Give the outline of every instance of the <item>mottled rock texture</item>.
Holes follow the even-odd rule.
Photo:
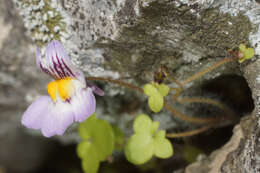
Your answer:
[[[258,60],[245,66],[241,67],[244,75],[247,80],[252,91],[255,104],[255,109],[252,114],[248,115],[241,119],[240,123],[235,127],[233,131],[233,135],[229,142],[224,146],[218,150],[212,153],[209,157],[197,162],[190,165],[186,168],[185,173],[191,173],[195,171],[198,171],[202,173],[213,173],[217,172],[230,173],[256,173],[260,172],[260,147],[259,149],[260,143],[259,137],[260,135],[260,131],[259,108],[259,73],[260,61]]]
[[[36,45],[43,49],[50,40],[59,39],[64,45],[74,64],[83,70],[87,76],[93,76],[121,78],[140,86],[152,80],[154,72],[158,70],[161,65],[166,65],[180,81],[223,58],[228,55],[228,49],[233,48],[242,43],[255,46],[257,57],[259,53],[258,18],[259,5],[255,1],[243,0],[224,1],[204,0],[178,0],[174,1],[166,0],[65,0],[58,1],[50,0],[0,1],[0,24],[1,28],[0,45],[0,130],[0,140],[9,140],[6,136],[14,133],[21,128],[20,119],[23,112],[30,103],[38,96],[46,93],[45,88],[50,78],[39,71],[35,65],[35,54]],[[235,136],[237,128],[243,136],[237,146],[228,151],[220,164],[217,164],[220,172],[259,172],[259,135],[260,131],[259,114],[259,84],[256,79],[259,78],[259,63],[256,59],[242,65],[235,63],[229,63],[195,81],[186,87],[192,86],[193,91],[187,91],[186,95],[192,94],[196,88],[206,81],[222,75],[229,74],[243,75],[247,80],[252,91],[255,104],[255,111],[246,119],[242,119],[240,125],[234,130]],[[133,114],[147,110],[145,106],[145,98],[123,89],[113,86],[100,84],[105,90],[106,96],[98,101],[97,112],[112,123],[116,123],[128,133]],[[160,118],[156,117],[162,122],[163,128],[171,128],[176,126],[176,121],[164,112]],[[72,129],[60,140],[69,142],[73,139],[77,138]],[[192,115],[197,108],[188,109],[177,104],[177,108]],[[0,166],[3,164],[8,167],[2,160],[0,152]],[[40,133],[29,132],[37,135]]]

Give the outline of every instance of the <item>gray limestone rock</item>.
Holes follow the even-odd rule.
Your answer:
[[[241,43],[253,46],[257,55],[251,62],[240,65],[234,62],[225,65],[186,86],[196,88],[192,91],[187,91],[186,95],[191,95],[197,87],[207,81],[226,74],[243,75],[247,80],[252,91],[255,104],[255,111],[249,116],[241,120],[240,124],[234,129],[234,135],[229,143],[217,152],[213,153],[207,161],[195,164],[203,169],[203,164],[213,165],[220,172],[259,172],[259,133],[260,129],[259,110],[259,89],[260,77],[258,56],[260,52],[259,21],[259,4],[252,0],[177,0],[173,1],[169,0],[64,0],[58,1],[50,0],[0,1],[0,25],[1,29],[0,44],[0,137],[2,141],[6,136],[13,133],[21,127],[20,120],[22,113],[26,108],[37,96],[46,94],[46,86],[50,78],[38,70],[35,65],[35,50],[37,45],[43,50],[50,40],[57,39],[61,41],[74,64],[80,68],[88,76],[120,78],[139,86],[151,81],[154,73],[162,65],[166,65],[178,80],[182,81],[193,74],[207,67],[228,55],[228,49],[237,47]],[[127,134],[131,133],[131,122],[135,114],[145,111],[146,101],[144,97],[114,85],[100,83],[105,90],[106,96],[98,100],[97,113],[112,123],[117,123]],[[162,128],[170,129],[177,126],[176,120],[171,117],[169,113],[165,112],[155,117],[162,122]],[[78,140],[74,126],[63,136],[56,139],[68,143]],[[196,109],[188,110],[177,104],[177,108],[185,112],[194,113]],[[215,156],[223,155],[217,164],[213,164]],[[39,136],[38,132],[28,131],[33,136]],[[186,171],[192,170],[193,165],[188,167]]]

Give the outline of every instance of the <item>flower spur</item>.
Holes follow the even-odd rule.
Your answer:
[[[41,96],[29,106],[22,116],[22,124],[27,127],[32,129],[41,130],[44,136],[49,137],[56,135],[62,135],[68,127],[70,125],[74,122],[82,122],[95,112],[96,101],[93,92],[99,95],[103,96],[104,92],[95,86],[91,86],[86,83],[83,73],[72,64],[63,47],[58,41],[52,41],[47,46],[45,54],[45,58],[42,57],[39,48],[36,52],[36,62],[38,67],[44,72],[51,76],[54,80],[48,84],[48,89],[49,96]]]

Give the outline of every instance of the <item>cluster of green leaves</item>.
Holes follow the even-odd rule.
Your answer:
[[[241,63],[248,59],[251,59],[254,55],[255,53],[253,48],[247,48],[244,44],[240,44],[239,47],[239,52],[240,52],[242,56],[240,57],[239,58],[239,63]]]
[[[165,139],[165,130],[158,130],[159,124],[159,122],[153,122],[150,118],[150,117],[144,114],[141,114],[136,117],[133,125],[134,133],[130,138],[127,143],[125,149],[125,154],[128,161],[134,164],[138,165],[143,164],[150,160],[151,159],[153,155],[160,158],[168,158],[173,155],[173,148],[170,142],[166,137]]]
[[[78,130],[79,134],[82,139],[82,141],[78,144],[77,148],[77,152],[78,156],[82,159],[82,165],[84,172],[89,173],[95,173],[98,171],[99,165],[101,161],[105,161],[112,153],[115,147],[121,146],[123,142],[123,134],[120,129],[116,127],[112,127],[109,123],[104,120],[96,118],[95,112],[94,114],[90,116],[87,120],[80,124]]]
[[[160,84],[152,82],[152,83],[144,85],[144,92],[148,97],[148,104],[150,108],[152,111],[157,113],[158,112],[163,108],[164,102],[164,98],[169,92],[169,88],[168,86],[164,84]]]
[[[84,172],[89,173],[97,173],[100,163],[100,162],[104,161],[112,154],[113,150],[117,150],[121,151],[123,148],[124,136],[121,130],[116,126],[112,126],[104,120],[96,118],[96,114],[93,114],[85,121],[79,125],[78,131],[82,141],[78,144],[77,148],[77,152],[78,156],[82,159],[82,165]],[[134,134],[130,138],[127,143],[125,147],[125,154],[128,161],[132,163],[137,165],[142,164],[150,160],[153,155],[160,158],[167,158],[173,155],[173,149],[171,144],[169,140],[165,138],[165,130],[158,130],[159,122],[153,122],[150,117],[144,114],[141,114],[135,118],[133,126]]]

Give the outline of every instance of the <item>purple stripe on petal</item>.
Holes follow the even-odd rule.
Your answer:
[[[70,63],[69,59],[62,46],[58,41],[54,40],[49,43],[46,49],[46,55],[45,57],[48,63],[48,67],[53,69],[52,72],[53,74],[54,72],[56,76],[60,78],[71,77],[73,77],[70,75],[66,75],[64,71],[64,68],[60,62],[61,59],[67,59],[65,60],[69,62],[67,63]]]
[[[45,59],[40,58],[40,52],[37,48],[36,55],[36,59],[37,63],[43,71],[51,76],[56,79],[59,79],[67,77],[75,78],[79,80],[84,85],[86,84],[85,77],[82,71],[76,68],[71,62],[69,58],[64,49],[59,41],[53,40],[48,45],[46,49],[45,55]]]
[[[46,49],[46,57],[47,61],[49,64],[48,66],[53,68],[55,72],[56,76],[59,76],[59,78],[63,78],[68,77],[76,78],[78,77],[74,74],[78,71],[71,62],[63,47],[62,46],[59,41],[53,40],[53,41],[49,43]]]
[[[59,66],[62,72],[63,76],[66,76],[66,74],[59,59],[56,53],[56,58]]]
[[[41,53],[39,48],[37,48],[36,51],[36,63],[37,67],[41,69],[41,70],[49,75],[54,78],[57,79],[57,75],[56,77],[55,73],[53,73],[52,69],[48,70],[48,69],[43,67],[41,57]]]
[[[28,128],[36,129],[40,129],[42,127],[42,123],[46,114],[48,114],[48,108],[51,103],[52,102],[50,97],[46,96],[42,96],[40,97],[30,105],[24,113],[21,120],[22,124]]]
[[[74,72],[72,72],[75,67],[72,64],[69,58],[60,42],[56,40],[54,40],[49,44],[52,44],[52,46],[50,46],[50,47],[52,51],[51,55],[57,59],[57,63],[59,64],[59,68],[63,70],[64,71],[68,70],[68,73],[69,71],[71,77],[75,77],[73,73]],[[73,67],[71,68],[68,67]],[[68,75],[67,77],[69,77]]]
[[[55,50],[56,54],[55,52],[55,56],[57,55],[59,59],[64,59],[65,62],[69,62],[70,64],[70,60],[64,49],[62,45],[59,41],[55,40],[54,40],[49,44],[53,43]]]
[[[94,95],[91,89],[89,88],[87,89],[82,89],[80,93],[74,98],[73,99],[71,105],[73,107],[74,113],[74,120],[77,122],[81,122],[88,118],[91,115],[95,112],[96,102]]]
[[[56,135],[63,135],[67,128],[73,123],[74,117],[73,111],[68,103],[58,103],[52,107],[49,114],[47,114],[43,122],[42,123],[42,129],[41,127],[42,132],[45,137],[50,137]]]
[[[56,73],[59,77],[59,78],[63,78],[66,76],[62,76],[64,75],[58,70],[58,68],[61,69],[61,67],[57,64],[55,63],[54,58],[53,56],[52,58],[52,62],[54,66],[54,69]]]
[[[52,68],[48,68],[50,69],[50,71],[46,68],[43,67],[41,63],[40,62],[40,66],[41,70],[55,79],[59,79],[58,78],[55,73],[54,73]]]
[[[76,77],[73,73],[71,69],[67,66],[63,59],[61,59],[62,62],[64,66],[71,76]]]
[[[59,78],[56,73],[54,69],[51,67],[49,68],[51,72],[50,73],[51,76],[55,79],[59,79]]]

